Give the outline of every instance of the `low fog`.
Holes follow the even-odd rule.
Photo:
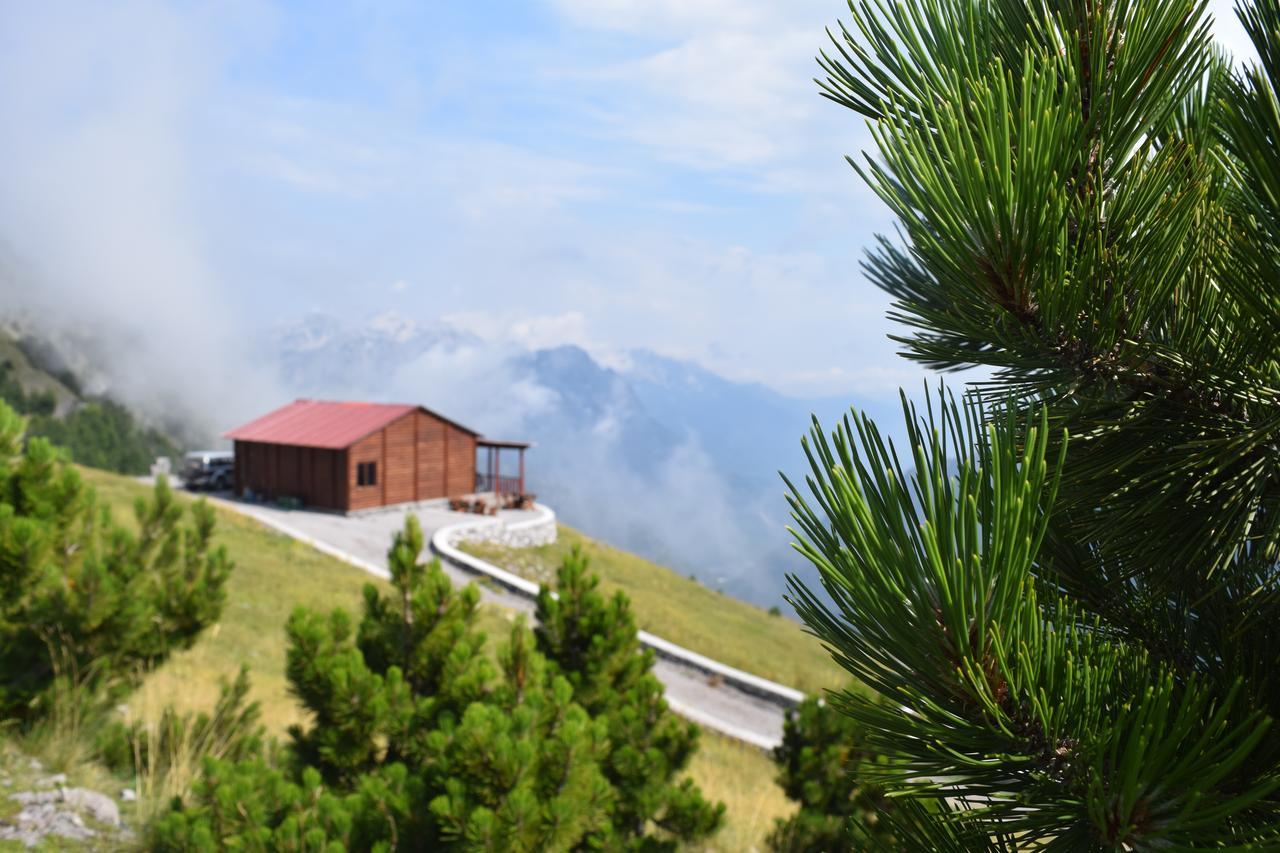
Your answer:
[[[241,416],[277,398],[278,390],[248,362],[244,318],[231,316],[204,240],[194,157],[192,112],[201,102],[210,49],[181,18],[151,4],[126,4],[83,20],[35,5],[7,8],[0,32],[0,117],[6,130],[0,140],[0,315],[35,327],[61,350],[90,390],[110,393],[163,421],[210,432],[225,415]]]

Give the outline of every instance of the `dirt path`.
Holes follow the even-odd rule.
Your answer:
[[[387,578],[386,555],[394,532],[402,528],[407,512],[417,514],[427,539],[444,526],[467,522],[475,517],[432,507],[381,511],[367,515],[351,516],[308,511],[295,511],[214,498],[221,506],[254,518],[272,528],[303,541],[376,576]],[[673,710],[701,725],[762,748],[772,748],[780,741],[785,711],[780,705],[759,697],[670,658],[659,658],[654,672],[666,687],[667,699]],[[528,598],[489,584],[480,584],[483,600],[511,610],[532,614],[535,606]],[[444,560],[445,570],[454,581],[464,584],[476,580],[478,576]],[[522,514],[512,513],[512,520],[518,520]]]

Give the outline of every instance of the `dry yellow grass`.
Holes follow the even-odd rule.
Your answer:
[[[696,846],[691,849],[721,853],[744,853],[766,850],[765,839],[776,819],[790,816],[797,805],[787,799],[775,781],[777,770],[770,757],[756,748],[719,736],[704,729],[699,748],[689,767],[690,775],[707,797],[726,803],[726,823],[719,833],[706,844]]]

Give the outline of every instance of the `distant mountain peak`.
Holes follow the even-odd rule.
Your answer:
[[[366,329],[381,335],[398,343],[406,343],[425,332],[420,324],[411,318],[395,310],[388,310],[374,316],[366,322]]]

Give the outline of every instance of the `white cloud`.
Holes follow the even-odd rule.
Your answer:
[[[860,396],[883,397],[896,395],[900,388],[914,390],[920,386],[921,381],[934,374],[908,362],[902,361],[896,364],[853,367],[833,366],[811,370],[792,371],[770,377],[773,384],[788,388],[794,395],[806,397],[829,396],[852,392]],[[966,375],[963,381],[970,381],[975,377]]]
[[[684,34],[733,27],[758,26],[776,17],[776,12],[770,11],[774,4],[757,0],[554,0],[554,5],[567,17],[579,25],[624,32],[639,35],[660,35]]]
[[[482,426],[486,433],[498,437],[519,436],[526,419],[538,416],[554,406],[558,398],[554,392],[512,368],[512,354],[518,352],[511,347],[484,343],[479,345],[437,346],[397,370],[390,383],[390,393],[398,399],[423,403],[444,409],[463,423]]]
[[[674,160],[699,167],[747,167],[758,164],[770,165],[793,157],[803,145],[805,134],[821,105],[806,75],[814,40],[808,32],[793,32],[774,35],[738,31],[703,35],[630,63],[602,70],[598,77],[609,84],[630,83],[646,96],[637,111],[635,98],[620,99],[628,109],[609,116],[624,134]]]
[[[541,347],[571,342],[614,364],[634,345],[697,359],[733,377],[758,379],[791,390],[879,387],[900,370],[882,313],[887,300],[864,282],[856,264],[868,235],[889,225],[885,213],[840,160],[868,145],[861,118],[820,100],[812,81],[825,26],[846,11],[827,0],[553,0],[572,28],[607,32],[597,53],[521,45],[491,78],[402,79],[411,63],[378,66],[398,92],[391,106],[357,96],[317,99],[312,89],[275,80],[249,82],[228,72],[228,59],[246,44],[284,50],[270,36],[288,28],[257,6],[132,0],[110,5],[12,4],[0,33],[0,181],[0,237],[29,272],[0,296],[77,324],[119,327],[118,381],[153,386],[158,377],[219,402],[244,389],[237,344],[243,326],[309,305],[346,310],[340,300],[378,300],[425,320],[461,313],[488,336]],[[403,103],[461,79],[482,120],[429,123]],[[1245,43],[1227,0],[1212,0],[1223,40],[1239,50]],[[507,123],[508,111],[538,114],[531,124]]]
[[[617,134],[647,147],[674,162],[705,170],[738,170],[754,189],[826,195],[833,190],[832,175],[840,153],[853,153],[872,147],[863,120],[820,99],[812,78],[821,75],[814,56],[828,44],[824,29],[848,14],[841,4],[808,0],[786,3],[749,0],[556,0],[555,6],[575,25],[621,32],[635,37],[647,48],[640,58],[576,70],[579,77],[616,91],[602,117]],[[1216,17],[1215,36],[1239,59],[1256,55],[1233,11],[1234,0],[1210,0],[1210,12]]]
[[[610,174],[575,159],[493,139],[472,139],[415,125],[398,114],[388,114],[374,106],[282,96],[238,94],[236,106],[223,117],[223,140],[238,171],[305,192],[366,201],[398,197],[429,198],[436,206],[448,206],[455,214],[478,224],[490,220],[498,212],[520,210],[531,216],[542,215],[575,202],[599,198]]]
[[[824,28],[842,12],[839,6],[811,0],[782,4],[757,0],[660,0],[654,3],[637,0],[558,0],[557,7],[576,26],[618,31],[635,37],[643,53],[623,62],[605,62],[564,72],[566,77],[580,80],[594,91],[609,93],[600,117],[611,133],[652,150],[664,160],[707,171],[727,171],[738,185],[762,191],[804,192],[827,197],[834,191],[846,197],[857,191],[851,182],[840,186],[831,177],[841,168],[840,154],[867,146],[870,140],[860,119],[822,101],[812,80],[819,70],[814,58],[825,42]]]

